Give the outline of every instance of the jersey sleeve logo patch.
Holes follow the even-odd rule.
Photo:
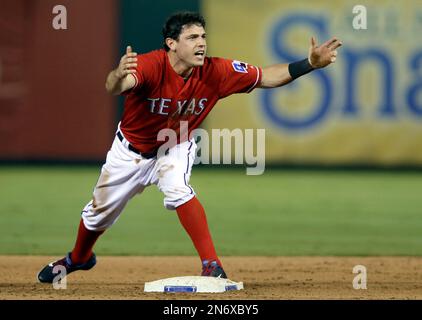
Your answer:
[[[242,62],[240,61],[234,60],[232,63],[232,65],[233,67],[236,72],[244,73],[248,73],[247,68],[247,63]]]

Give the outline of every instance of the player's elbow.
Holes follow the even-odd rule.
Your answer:
[[[110,88],[107,81],[105,84],[105,88],[108,93],[112,93],[111,92]]]
[[[117,95],[121,94],[120,90],[118,88],[111,86],[107,81],[105,84],[105,88],[108,93],[112,95]]]

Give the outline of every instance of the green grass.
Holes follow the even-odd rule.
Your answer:
[[[246,176],[244,170],[200,170],[195,167],[191,182],[206,210],[210,227],[218,252],[222,255],[422,255],[422,173],[386,172],[296,171],[268,170],[261,176]],[[98,177],[100,167],[19,167],[5,166],[0,168],[0,254],[62,254],[72,248],[82,208],[90,199],[93,187]],[[193,246],[179,223],[175,212],[164,210],[162,197],[156,187],[152,186],[131,201],[116,224],[102,236],[96,247],[97,254],[140,255],[195,255]]]

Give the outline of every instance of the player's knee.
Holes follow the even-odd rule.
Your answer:
[[[163,187],[159,189],[164,195],[164,207],[170,210],[175,210],[179,206],[185,203],[194,197],[195,193],[193,189],[188,185],[181,186],[175,186]]]
[[[90,230],[91,231],[103,231],[109,228],[114,224],[115,220],[111,221],[106,219],[100,219],[97,217],[88,217],[82,216],[86,229]]]
[[[98,203],[92,201],[86,205],[82,212],[82,217],[85,225],[88,230],[95,231],[101,231],[106,229],[112,226],[116,221],[120,213],[120,211],[118,207],[108,204],[109,205]]]

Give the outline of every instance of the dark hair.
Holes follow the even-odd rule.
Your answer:
[[[189,26],[194,24],[199,25],[205,28],[205,20],[202,15],[198,13],[185,11],[186,12],[179,12],[172,15],[167,19],[164,25],[162,30],[163,38],[163,46],[166,51],[169,51],[170,49],[165,42],[166,38],[170,38],[173,39],[178,40],[183,27],[184,25]]]

